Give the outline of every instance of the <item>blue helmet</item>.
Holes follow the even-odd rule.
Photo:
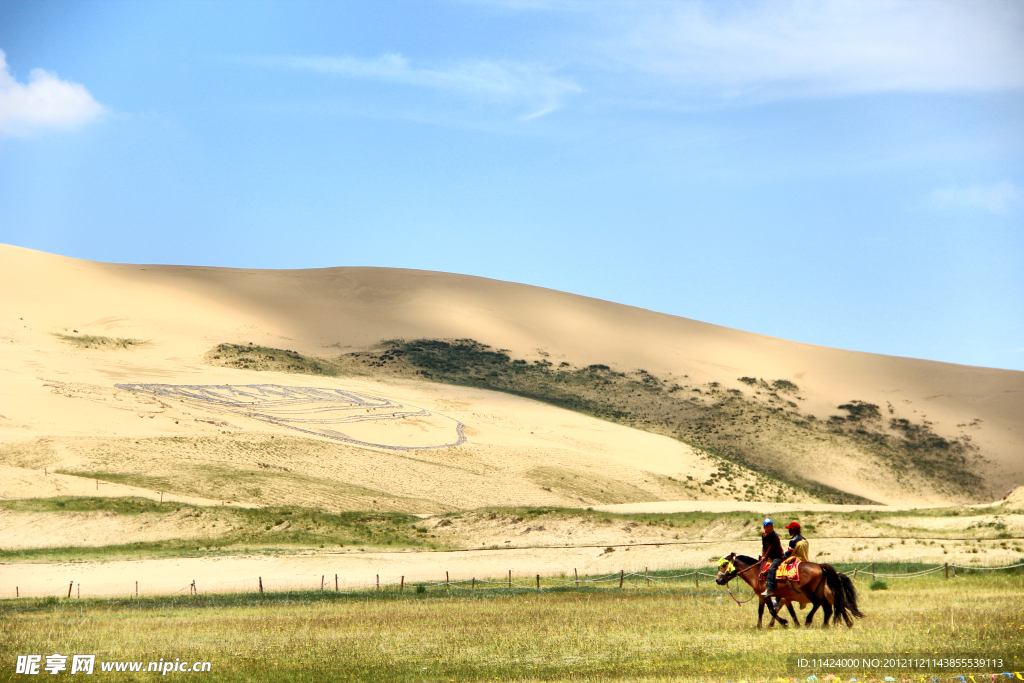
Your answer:
[[[773,522],[771,518],[766,518],[763,523],[763,526],[773,525]]]

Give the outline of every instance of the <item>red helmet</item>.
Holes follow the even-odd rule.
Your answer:
[[[785,526],[785,529],[790,530],[795,530],[799,531],[801,527],[799,523],[794,521]]]

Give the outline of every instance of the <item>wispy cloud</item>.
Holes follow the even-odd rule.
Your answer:
[[[324,73],[347,78],[368,80],[459,94],[468,98],[485,100],[494,103],[524,107],[528,112],[523,118],[535,118],[558,110],[569,96],[582,92],[582,88],[570,80],[553,75],[551,71],[537,65],[508,63],[482,60],[466,61],[441,67],[414,68],[407,59],[398,54],[387,54],[375,59],[362,59],[354,57],[298,56],[265,57],[247,61],[267,66],[272,66]]]
[[[30,72],[30,81],[25,84],[18,82],[10,72],[6,60],[6,54],[0,49],[0,135],[23,136],[44,128],[74,129],[98,118],[105,110],[82,85],[61,80],[57,76],[42,69],[35,69]]]
[[[998,215],[1005,215],[1012,209],[1021,202],[1021,193],[1015,185],[1007,180],[990,186],[971,185],[960,187],[947,187],[934,189],[930,197],[934,205],[942,209],[958,209],[981,210]]]
[[[1024,4],[1003,0],[979,3],[897,0],[834,0],[830,2],[763,0],[741,3],[698,1],[639,5],[640,12],[622,11],[617,25],[630,27],[623,32],[612,28],[601,46],[606,58],[690,89],[690,95],[730,100],[833,96],[886,92],[950,92],[1006,90],[1024,88]]]

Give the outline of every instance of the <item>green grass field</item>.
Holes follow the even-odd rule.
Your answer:
[[[790,654],[897,654],[907,652],[951,656],[980,655],[1004,658],[1003,672],[1024,670],[1024,573],[972,571],[968,576],[945,580],[940,574],[918,579],[888,580],[888,590],[867,590],[867,582],[859,582],[861,609],[868,615],[854,627],[754,630],[756,602],[738,606],[715,584],[647,588],[644,582],[623,588],[460,589],[431,586],[350,593],[322,592],[169,597],[128,600],[23,599],[0,602],[0,678],[11,679],[18,654],[95,654],[100,661],[210,661],[209,681],[378,681],[382,682],[523,681],[771,681],[811,675],[789,669],[787,659]],[[920,680],[922,673],[863,672],[857,680]],[[102,673],[112,680],[150,680],[155,673]],[[171,679],[200,675],[171,672]]]

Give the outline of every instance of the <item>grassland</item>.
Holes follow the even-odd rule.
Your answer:
[[[571,586],[504,589],[446,589],[442,586],[347,593],[323,592],[146,598],[131,600],[7,600],[0,604],[0,657],[5,673],[12,670],[15,654],[97,654],[97,661],[176,659],[212,662],[204,680],[431,682],[470,681],[763,681],[799,675],[787,666],[788,654],[924,653],[949,656],[980,655],[1004,658],[1004,668],[960,673],[1020,672],[1024,665],[1024,574],[971,572],[970,576],[946,580],[936,576],[890,582],[888,590],[869,591],[861,581],[859,602],[867,617],[853,628],[754,631],[755,608],[752,602],[738,608],[718,586],[648,586],[642,582],[620,589]],[[862,672],[858,680],[879,680],[885,675],[916,681],[923,673]],[[147,674],[108,674],[115,680],[142,680]]]

